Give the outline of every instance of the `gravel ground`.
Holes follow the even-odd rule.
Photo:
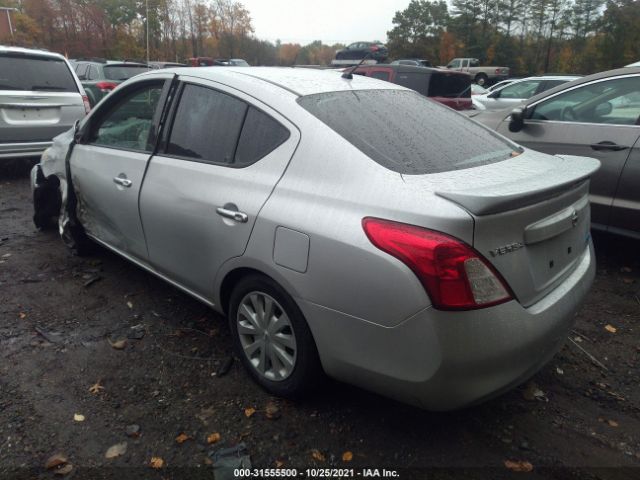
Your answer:
[[[244,441],[254,467],[345,467],[363,474],[362,467],[400,469],[400,478],[509,478],[512,473],[504,461],[529,462],[533,468],[526,478],[640,478],[640,259],[638,242],[602,235],[595,236],[598,264],[596,283],[577,317],[574,334],[558,355],[527,384],[480,406],[450,413],[432,413],[406,406],[346,385],[331,382],[316,396],[299,403],[272,398],[254,384],[236,360],[225,375],[232,353],[225,320],[176,289],[102,248],[89,258],[71,257],[54,232],[39,232],[33,226],[30,194],[27,176],[0,177],[0,478],[54,478],[54,471],[44,469],[48,457],[61,452],[73,467],[66,477],[85,478],[214,478],[209,453]],[[126,441],[126,451],[113,459],[104,458],[109,447]],[[161,470],[149,467],[152,456],[164,460]],[[342,458],[346,451],[352,454],[350,462]]]

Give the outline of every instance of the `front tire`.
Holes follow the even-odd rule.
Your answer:
[[[323,374],[314,340],[302,313],[292,298],[278,284],[268,277],[260,275],[252,275],[242,279],[236,286],[231,294],[229,308],[229,322],[235,348],[244,366],[255,381],[271,394],[283,397],[295,398],[309,392],[322,379]]]

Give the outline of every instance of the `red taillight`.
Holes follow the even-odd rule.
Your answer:
[[[116,88],[118,84],[111,82],[97,82],[95,86],[103,92],[109,92]]]
[[[82,98],[85,110],[85,113],[89,113],[91,109],[91,106],[87,95],[82,95]]]
[[[434,307],[443,310],[465,310],[482,308],[505,302],[512,298],[509,289],[502,278],[484,258],[470,246],[455,238],[442,233],[411,225],[368,217],[362,220],[364,230],[370,241],[378,248],[405,263],[415,274],[421,282],[430,297]]]
[[[500,74],[501,73],[501,69],[497,68],[496,70],[495,68],[495,73],[498,74]]]

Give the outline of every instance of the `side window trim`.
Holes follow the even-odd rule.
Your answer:
[[[289,137],[274,149],[280,148],[284,144],[291,138],[292,129],[275,118],[261,107],[250,101],[233,94],[233,93],[209,84],[189,81],[188,79],[178,79],[174,80],[177,84],[174,96],[169,107],[164,126],[161,133],[161,138],[155,154],[168,158],[172,158],[209,165],[229,168],[240,169],[248,167],[256,163],[246,164],[236,164],[235,159],[247,116],[252,107],[270,117],[284,128],[289,131]],[[247,105],[242,124],[240,128],[233,155],[234,163],[217,162],[179,155],[168,152],[169,142],[175,121],[178,108],[179,107],[182,95],[187,85],[192,85],[207,88],[220,93],[231,96]]]
[[[156,143],[151,150],[130,148],[119,146],[114,146],[99,144],[94,144],[91,137],[96,128],[96,124],[100,125],[106,115],[112,112],[112,107],[118,104],[132,93],[142,89],[149,85],[163,83],[163,94],[167,83],[170,83],[166,77],[159,78],[142,81],[130,86],[125,90],[118,92],[117,96],[110,95],[109,102],[100,109],[105,112],[100,115],[91,116],[86,124],[86,130],[83,134],[82,141],[78,143],[85,145],[92,145],[121,151],[125,151],[141,153],[148,153],[150,157],[157,146],[157,137]],[[152,131],[158,127],[156,123],[156,115],[162,104],[166,101],[166,96],[161,95],[153,115],[151,128],[147,142],[149,145],[149,139],[152,135]]]

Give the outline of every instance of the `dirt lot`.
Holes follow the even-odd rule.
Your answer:
[[[300,404],[274,399],[255,386],[236,361],[225,375],[216,375],[231,356],[231,347],[224,319],[162,281],[101,248],[91,258],[70,257],[55,232],[37,232],[31,221],[31,202],[27,177],[0,177],[0,478],[54,478],[43,466],[50,455],[62,452],[75,467],[67,477],[96,478],[109,473],[120,478],[214,478],[208,452],[244,441],[255,467],[346,467],[403,468],[400,478],[504,478],[512,474],[504,460],[529,461],[534,469],[526,478],[640,478],[640,243],[606,236],[596,236],[598,275],[590,297],[578,315],[572,341],[533,380],[536,385],[523,386],[481,406],[444,414],[421,411],[342,384],[330,383],[321,394]],[[110,446],[126,441],[126,453],[111,460],[104,457]],[[147,466],[153,456],[163,458],[164,467],[156,471]],[[138,438],[126,436],[132,425],[140,426]],[[219,432],[221,440],[209,446],[207,436]],[[603,364],[598,367],[578,346]],[[344,452],[353,452],[352,461],[343,461]],[[182,444],[175,439],[183,432],[187,438]],[[74,421],[74,414],[83,415],[84,421]]]

